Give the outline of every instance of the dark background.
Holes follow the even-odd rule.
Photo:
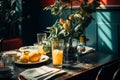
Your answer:
[[[22,8],[23,8],[22,14],[23,13],[23,23],[22,23],[22,38],[23,38],[24,42],[25,45],[31,45],[36,42],[36,33],[38,33],[38,32],[43,32],[46,31],[46,27],[51,26],[55,22],[55,16],[52,16],[49,11],[43,11],[43,9],[46,6],[50,5],[54,0],[52,0],[52,2],[49,2],[49,1],[51,1],[51,0],[49,0],[49,1],[48,0],[23,0],[23,5],[22,5]],[[48,2],[45,1],[48,1]],[[48,3],[48,4],[47,3]]]

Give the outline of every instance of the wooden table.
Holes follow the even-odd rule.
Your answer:
[[[82,74],[87,72],[91,70],[93,70],[104,65],[105,64],[106,64],[117,59],[119,59],[119,57],[109,54],[102,53],[98,52],[93,52],[95,53],[91,53],[80,56],[80,64],[77,64],[70,67],[65,67],[67,68],[63,67],[62,69],[67,71],[69,73],[62,75],[60,75],[55,77],[54,76],[52,80],[73,80],[73,79],[77,80],[77,76],[83,75]],[[28,66],[25,66],[15,65],[15,80],[19,80],[17,78],[20,72],[21,72],[28,68]],[[50,56],[50,60],[49,61],[42,64],[31,66],[34,67],[39,67],[43,65],[47,65],[48,66],[53,67],[52,64],[51,55],[47,55]]]

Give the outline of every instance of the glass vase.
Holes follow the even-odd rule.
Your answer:
[[[77,55],[76,57],[77,52],[77,48],[78,42],[75,38],[69,37],[66,41],[65,39],[64,45],[65,43],[64,51],[64,55],[63,66],[67,66],[66,67],[70,66],[75,63],[76,63],[77,59]]]

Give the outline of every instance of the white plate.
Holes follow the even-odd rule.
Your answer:
[[[38,61],[40,62],[36,62],[32,63],[33,62],[24,63],[17,61],[13,62],[16,64],[23,65],[29,65],[40,64],[49,60],[49,57],[46,55],[42,55],[40,60]]]
[[[17,51],[13,50],[15,51],[8,51],[4,52],[2,56],[8,55],[12,55],[15,54],[20,55],[21,53]]]
[[[36,46],[23,46],[25,47],[21,47],[20,46],[19,51],[23,52],[26,51],[37,51],[38,49],[38,47]]]

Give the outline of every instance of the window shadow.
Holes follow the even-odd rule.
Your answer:
[[[115,12],[117,11],[109,10],[105,9],[107,10],[100,10],[97,12],[97,16],[96,17],[98,18],[96,18],[98,22],[97,24],[98,26],[98,50],[109,54],[115,54],[115,56],[118,52],[118,27],[117,24],[118,26],[117,20],[120,20],[118,19],[117,18],[118,15],[115,14],[119,14]]]

